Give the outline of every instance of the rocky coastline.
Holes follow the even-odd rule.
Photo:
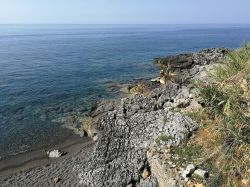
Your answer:
[[[223,61],[230,50],[223,48],[214,48],[212,49],[206,49],[198,52],[154,59],[154,63],[159,66],[164,71],[171,72],[173,78],[166,80],[163,85],[159,81],[151,80],[142,81],[128,88],[131,95],[121,99],[113,101],[106,100],[100,101],[94,106],[87,117],[88,123],[85,120],[85,132],[88,136],[92,137],[95,143],[91,148],[86,151],[80,150],[76,155],[72,156],[71,161],[63,161],[63,164],[54,163],[54,166],[48,166],[53,168],[67,167],[66,173],[62,174],[61,180],[56,185],[63,186],[67,185],[95,187],[108,186],[124,186],[130,187],[137,186],[152,187],[175,186],[186,185],[186,178],[183,173],[177,172],[175,166],[168,158],[172,157],[168,150],[173,146],[179,146],[182,142],[191,137],[193,133],[199,126],[189,117],[179,111],[188,111],[198,109],[202,106],[199,102],[198,90],[192,85],[192,80],[200,80],[204,82],[210,82],[207,71]],[[47,169],[40,167],[5,177],[0,177],[0,185],[5,186],[42,186],[43,181],[51,181],[51,177],[56,175],[56,169],[53,170],[53,176],[46,176]],[[69,179],[74,178],[71,184]],[[72,176],[68,173],[75,173]],[[63,172],[63,168],[59,171]]]

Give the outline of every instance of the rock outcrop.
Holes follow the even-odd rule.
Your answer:
[[[171,68],[176,69],[189,69],[193,67],[195,65],[207,65],[213,63],[218,63],[222,61],[224,59],[225,55],[229,53],[231,51],[225,48],[212,48],[210,49],[205,49],[198,52],[193,53],[189,54],[181,54],[173,56],[169,56],[161,58],[155,58],[154,61],[155,64],[166,66],[171,66]]]
[[[95,151],[93,156],[82,169],[80,176],[82,183],[88,186],[125,186],[134,183],[138,185],[143,181],[141,176],[142,172],[148,165],[146,155],[147,147],[155,142],[156,139],[162,134],[171,137],[169,143],[177,145],[196,128],[196,124],[189,118],[182,115],[181,114],[163,110],[164,103],[169,99],[162,99],[160,94],[156,97],[153,93],[150,97],[145,97],[141,95],[136,95],[135,97],[122,99],[119,105],[116,106],[114,110],[107,113],[98,119],[96,127],[99,133]],[[179,87],[175,84],[166,86],[163,90],[169,90],[171,96],[174,97],[178,92]]]
[[[176,76],[175,82],[182,83],[186,82],[188,78],[189,79],[193,77],[202,70],[202,68],[209,66],[214,64],[221,63],[225,57],[225,56],[231,51],[225,48],[213,48],[211,49],[205,49],[201,51],[195,53],[189,54],[182,54],[174,56],[170,56],[162,58],[156,58],[154,61],[155,64],[172,69]]]
[[[164,134],[164,141],[160,141],[159,147],[169,145],[178,145],[193,133],[193,131],[197,128],[197,124],[188,117],[178,112],[171,111],[171,108],[186,108],[195,106],[197,98],[197,91],[189,84],[189,80],[194,78],[205,79],[204,72],[214,64],[223,60],[228,52],[228,49],[208,49],[197,53],[180,55],[156,59],[155,62],[161,65],[170,66],[177,74],[176,82],[160,86],[152,91],[146,96],[139,94],[128,98],[124,98],[117,102],[104,102],[94,107],[90,114],[94,119],[94,126],[98,133],[98,139],[96,143],[93,155],[84,164],[80,164],[74,168],[79,174],[80,181],[83,186],[91,186],[95,187],[108,186],[149,186],[154,187],[164,182],[164,179],[156,179],[157,167],[160,173],[161,169],[157,164],[153,166],[154,172],[151,172],[150,164],[147,155],[147,151],[151,145],[155,145],[157,139]],[[172,187],[176,185],[171,183]]]

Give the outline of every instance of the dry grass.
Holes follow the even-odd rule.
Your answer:
[[[198,82],[196,84],[200,91],[200,95],[203,101],[205,108],[201,111],[187,114],[201,124],[201,128],[197,132],[194,138],[188,144],[201,145],[203,154],[196,156],[195,160],[200,160],[200,163],[210,168],[211,171],[210,186],[250,186],[250,46],[247,44],[240,49],[230,54],[224,64],[216,67],[212,74],[212,77],[215,82],[210,84]]]

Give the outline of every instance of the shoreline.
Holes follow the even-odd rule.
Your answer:
[[[93,146],[95,142],[92,138],[84,135],[81,136],[79,133],[75,132],[75,128],[71,128],[64,126],[68,129],[73,131],[71,135],[64,139],[62,143],[56,142],[54,144],[46,145],[36,149],[5,156],[0,159],[0,177],[4,178],[9,177],[18,173],[28,171],[40,167],[47,166],[51,164],[57,163],[57,162],[73,156],[83,150]],[[129,87],[130,84],[120,84],[113,87],[113,91],[119,92],[119,96],[113,99],[118,100],[116,99],[121,99],[128,96],[128,93],[122,89]],[[53,150],[61,150],[67,152],[67,154],[55,159],[49,158],[46,152]],[[134,84],[138,80],[134,80],[133,83]],[[139,80],[143,80],[145,79],[140,78]],[[111,85],[111,87],[113,86],[115,85]],[[98,101],[95,102],[98,103]]]
[[[44,147],[43,148],[18,154],[5,157],[1,159],[0,160],[0,177],[7,177],[16,173],[32,169],[36,167],[42,166],[49,165],[58,161],[69,157],[75,154],[81,150],[94,143],[90,138],[86,137],[80,137],[82,136],[75,134],[73,134],[70,136],[61,143],[59,143],[52,145]],[[62,150],[66,152],[67,152],[67,154],[58,158],[54,159],[48,157],[47,153],[47,150],[53,150],[55,149]]]
[[[92,109],[89,115],[91,119],[90,128],[96,132],[97,136],[96,143],[90,140],[86,142],[82,140],[82,144],[77,143],[68,147],[79,151],[67,151],[66,146],[64,150],[70,153],[57,159],[53,159],[49,162],[45,162],[51,159],[40,158],[31,160],[23,165],[5,169],[5,176],[2,177],[0,168],[0,182],[6,186],[50,186],[55,185],[54,178],[60,179],[59,186],[128,186],[157,186],[157,172],[149,169],[152,165],[151,158],[148,154],[148,148],[157,144],[157,140],[163,135],[167,136],[167,140],[159,141],[160,148],[164,148],[168,142],[170,146],[177,146],[182,142],[197,129],[197,124],[191,118],[171,109],[191,109],[199,107],[199,103],[194,103],[197,99],[196,90],[190,84],[190,80],[195,79],[206,80],[206,70],[210,69],[220,62],[224,58],[228,50],[224,48],[212,48],[189,54],[182,54],[158,59],[155,63],[166,67],[171,66],[176,76],[174,82],[170,81],[168,84],[163,84],[154,80],[147,81],[143,84],[134,85],[129,91],[133,95],[114,101],[109,101],[105,100],[98,103]],[[163,79],[169,75],[164,73]]]

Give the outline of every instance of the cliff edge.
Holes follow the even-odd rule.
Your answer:
[[[230,50],[224,49],[207,49],[196,53],[173,56],[155,59],[155,63],[165,68],[171,68],[172,73],[175,75],[175,79],[170,81],[162,86],[159,82],[157,87],[146,94],[140,93],[134,95],[115,102],[104,101],[95,106],[89,115],[92,120],[92,126],[96,131],[95,135],[96,143],[92,156],[74,168],[79,174],[78,176],[83,186],[92,186],[96,187],[103,186],[174,186],[180,185],[180,181],[186,178],[178,179],[171,176],[167,169],[162,172],[163,164],[157,161],[157,158],[153,158],[156,152],[168,152],[169,147],[173,146],[177,146],[191,136],[198,126],[191,118],[178,111],[179,110],[192,110],[200,107],[197,89],[191,83],[194,78],[208,82],[207,71],[223,61]],[[171,163],[167,163],[168,167],[174,167]]]

